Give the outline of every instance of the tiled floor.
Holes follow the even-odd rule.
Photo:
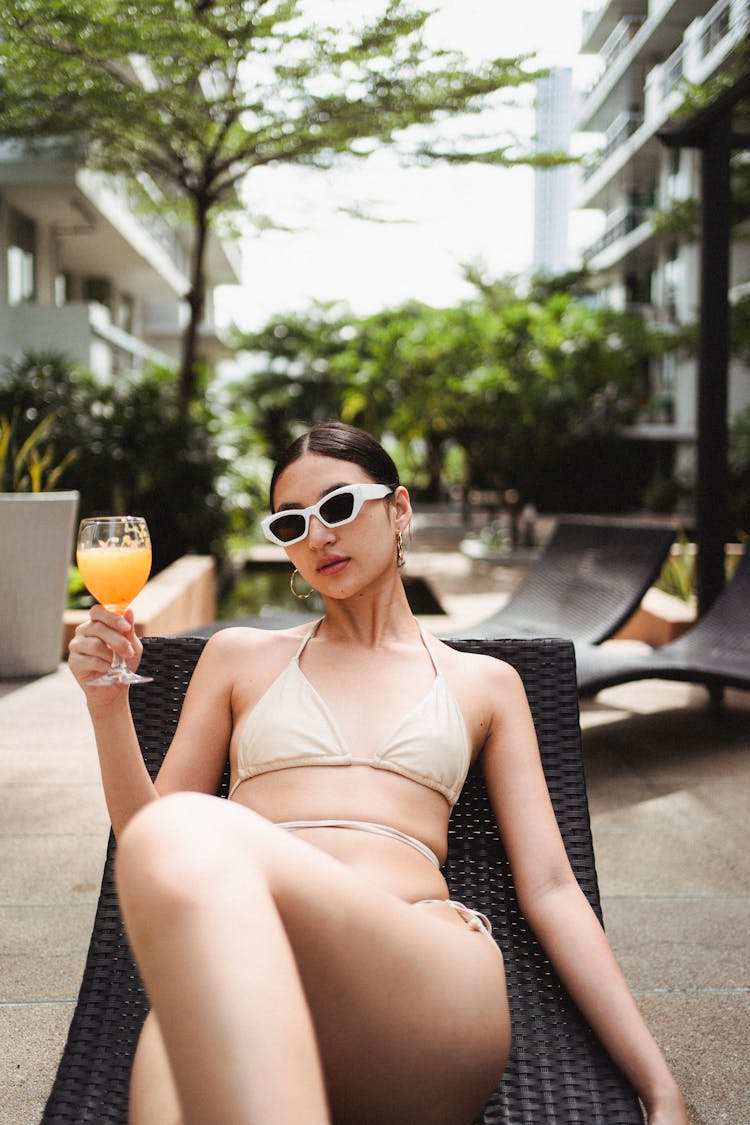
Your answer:
[[[727,692],[723,710],[712,711],[702,688],[656,681],[612,688],[582,706],[584,751],[598,871],[609,937],[650,1026],[678,1076],[688,1101],[691,1121],[703,1125],[749,1125],[750,1095],[744,1077],[750,1040],[750,867],[747,844],[750,805],[750,693]]]

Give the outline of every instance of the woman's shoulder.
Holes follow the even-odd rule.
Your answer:
[[[229,626],[218,630],[209,637],[202,655],[202,661],[207,662],[242,659],[246,658],[273,659],[275,655],[282,656],[288,653],[291,658],[311,628],[309,621],[301,625],[286,629],[267,629],[245,626]]]
[[[430,634],[430,642],[435,648],[437,657],[444,666],[450,665],[456,668],[475,673],[482,670],[489,674],[497,674],[502,676],[518,675],[511,664],[489,652],[482,651],[481,648],[463,648],[460,641],[457,642],[458,648],[449,642]]]
[[[513,665],[494,655],[476,650],[469,650],[457,648],[435,637],[430,637],[441,668],[449,677],[467,681],[478,689],[503,687],[510,689],[522,686],[521,678]]]

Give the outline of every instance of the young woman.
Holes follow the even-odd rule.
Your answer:
[[[520,904],[571,994],[647,1106],[649,1125],[687,1125],[685,1107],[669,1069],[644,1025],[601,930],[570,870],[547,792],[525,693],[515,670],[494,658],[458,652],[425,634],[409,608],[398,570],[412,507],[391,458],[369,435],[336,422],[317,426],[292,445],[275,469],[265,534],[285,547],[297,583],[318,589],[327,607],[321,622],[278,632],[229,627],[210,638],[191,681],[175,737],[154,785],[144,768],[123,688],[87,686],[109,665],[113,649],[136,667],[142,650],[131,624],[96,606],[70,645],[70,665],[88,699],[112,823],[119,840],[117,878],[127,930],[152,1004],[138,1047],[131,1084],[131,1125],[315,1125],[325,1122],[395,1125],[468,1125],[494,1089],[507,1059],[511,1031],[501,954],[472,905],[453,903],[439,866],[446,854],[448,819],[471,762],[482,754],[489,793],[513,868]],[[230,801],[214,798],[228,754],[231,765]]]

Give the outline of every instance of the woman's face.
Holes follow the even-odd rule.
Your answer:
[[[310,515],[307,538],[286,548],[287,556],[305,580],[325,597],[342,598],[352,595],[371,582],[390,566],[395,568],[397,531],[405,529],[412,515],[407,490],[399,486],[387,499],[367,500],[352,522],[329,528],[314,515]],[[374,481],[359,465],[309,452],[288,466],[278,478],[273,495],[274,508],[305,508],[318,502],[327,494],[344,485],[360,483],[370,484]]]

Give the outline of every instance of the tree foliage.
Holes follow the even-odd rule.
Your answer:
[[[330,20],[314,17],[300,0],[5,0],[0,7],[0,136],[45,148],[61,140],[103,171],[127,175],[151,202],[191,225],[193,237],[190,289],[185,295],[190,311],[181,364],[181,406],[185,409],[196,391],[196,334],[204,306],[206,245],[212,224],[223,208],[238,206],[238,185],[256,168],[282,163],[328,167],[342,154],[364,157],[382,145],[394,146],[408,161],[482,161],[501,165],[534,158],[509,140],[504,144],[475,135],[446,141],[445,119],[458,115],[468,121],[498,98],[537,77],[526,58],[496,58],[471,66],[458,52],[430,47],[424,33],[429,13],[402,0],[381,0],[374,15],[363,20],[345,4],[327,5]]]
[[[12,413],[19,447],[42,426],[64,468],[55,487],[79,489],[81,512],[86,515],[133,511],[146,517],[153,532],[155,572],[189,551],[222,555],[222,542],[230,524],[225,502],[219,491],[219,481],[225,465],[219,453],[215,422],[204,406],[185,417],[178,414],[168,374],[151,370],[139,380],[104,386],[54,353],[30,353],[17,360],[0,364],[0,416]]]
[[[445,485],[445,468],[449,451],[461,450],[464,487],[513,488],[547,510],[567,501],[601,508],[607,490],[610,505],[619,479],[632,496],[633,478],[616,460],[622,453],[620,430],[636,411],[646,359],[664,343],[637,318],[600,308],[544,282],[532,297],[516,295],[511,282],[484,283],[477,299],[447,310],[414,303],[357,320],[342,308],[318,307],[303,315],[276,318],[241,341],[251,369],[234,391],[247,425],[264,435],[271,458],[313,420],[336,416],[397,440],[411,476],[434,499]],[[576,486],[583,492],[574,500]]]

